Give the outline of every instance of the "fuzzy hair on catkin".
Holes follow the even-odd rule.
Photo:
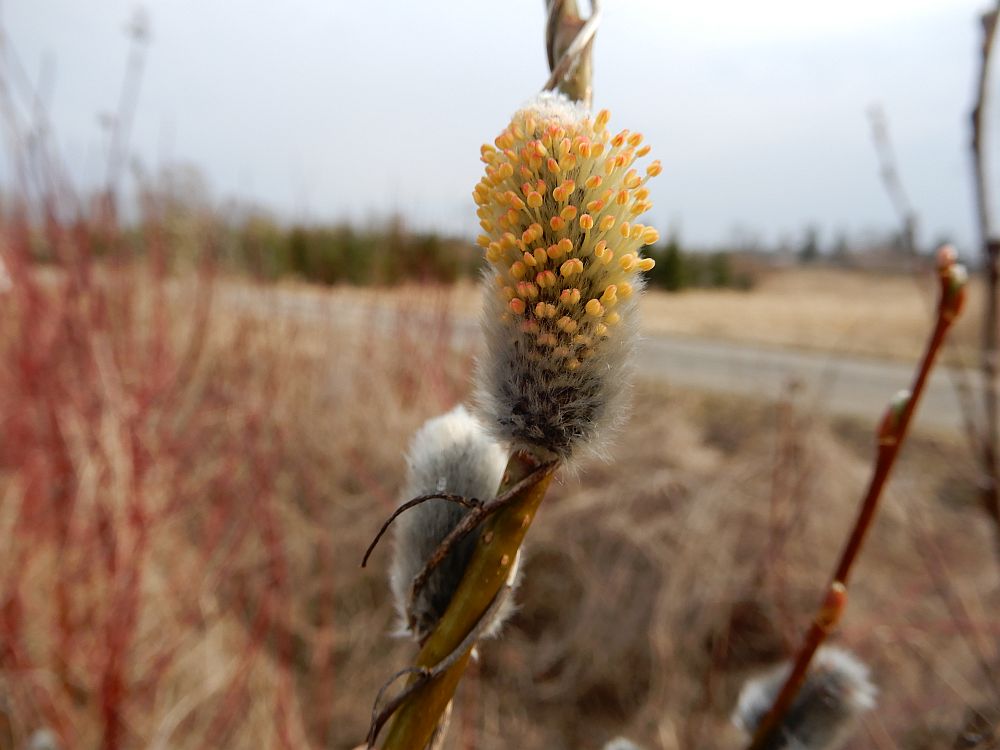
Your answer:
[[[838,750],[848,741],[860,715],[875,706],[877,691],[871,681],[867,666],[847,650],[835,647],[823,647],[817,651],[805,680],[792,705],[765,750]],[[732,721],[751,736],[775,701],[791,669],[791,664],[786,662],[760,676],[748,680],[742,688]]]
[[[399,619],[398,633],[421,640],[432,630],[447,608],[464,574],[478,538],[475,530],[459,543],[432,574],[410,609],[409,602],[412,582],[444,538],[470,510],[445,499],[431,499],[401,514],[394,524],[394,551],[390,572],[390,585]],[[436,493],[449,493],[484,501],[495,498],[506,464],[506,454],[497,442],[488,435],[481,424],[461,404],[450,412],[427,421],[412,438],[407,455],[407,475],[399,504],[419,496]],[[496,635],[504,621],[513,611],[512,598],[508,596],[485,631],[484,636]],[[518,567],[515,561],[509,581],[513,585]]]
[[[494,144],[481,147],[486,173],[473,192],[483,233],[478,239],[488,261],[483,283],[485,289],[482,324],[486,348],[477,361],[475,399],[480,414],[497,439],[511,446],[566,460],[582,451],[604,453],[603,437],[623,419],[627,406],[638,330],[637,299],[644,285],[642,273],[651,270],[655,261],[641,255],[641,247],[659,241],[656,230],[635,220],[652,207],[646,182],[661,172],[660,162],[652,162],[641,176],[632,165],[649,151],[640,134],[624,130],[613,136],[607,129],[610,114],[605,110],[592,117],[586,109],[557,94],[542,94],[516,113]]]
[[[607,742],[603,747],[603,750],[643,750],[642,747],[623,737],[617,737]]]

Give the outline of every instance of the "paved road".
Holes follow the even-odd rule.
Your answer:
[[[643,342],[639,359],[644,373],[665,378],[668,382],[723,392],[773,398],[780,397],[792,380],[800,386],[802,401],[830,414],[859,417],[874,425],[881,416],[889,400],[898,390],[909,387],[914,375],[914,366],[893,361],[853,358],[837,354],[823,354],[673,336],[651,336]],[[954,432],[962,429],[961,413],[952,373],[944,368],[933,373],[918,409],[914,426],[919,429]]]
[[[672,384],[726,393],[768,398],[779,398],[793,381],[798,385],[800,402],[832,415],[857,417],[874,426],[894,394],[912,383],[914,364],[734,343],[725,341],[666,335],[646,335],[641,345],[639,359],[643,377],[663,379]],[[300,318],[345,321],[345,316],[363,315],[367,329],[393,330],[398,312],[390,306],[376,309],[338,306],[333,319],[335,302],[326,296],[302,296],[280,292],[262,297],[259,292],[229,288],[222,293],[226,304],[267,314],[278,312]],[[954,432],[962,430],[961,412],[954,384],[954,373],[939,368],[932,376],[916,416],[915,429]],[[479,335],[476,320],[462,319],[455,324],[456,343],[473,344]],[[418,314],[409,309],[407,315]]]

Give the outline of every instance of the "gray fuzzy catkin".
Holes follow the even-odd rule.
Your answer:
[[[473,192],[483,233],[478,240],[489,262],[484,277],[483,331],[485,347],[477,362],[475,400],[484,422],[500,442],[541,455],[567,460],[582,452],[605,453],[602,437],[625,416],[638,328],[637,299],[644,285],[642,274],[654,267],[654,260],[641,255],[641,247],[658,242],[658,232],[636,220],[652,207],[646,182],[660,173],[659,162],[653,161],[641,176],[636,161],[648,153],[640,134],[624,130],[613,136],[607,128],[609,115],[605,110],[595,116],[560,95],[542,94],[517,112],[493,145],[482,146],[485,174]]]
[[[764,750],[839,750],[852,734],[858,717],[865,711],[874,707],[877,692],[870,680],[868,668],[850,652],[836,647],[825,647],[818,650],[804,682],[791,707]],[[762,675],[747,681],[742,688],[733,720],[736,725],[752,735],[778,695],[792,666],[787,662]]]
[[[431,631],[445,611],[463,576],[479,535],[474,531],[458,544],[431,576],[410,611],[409,602],[412,581],[444,538],[470,510],[444,499],[431,499],[405,512],[394,523],[394,553],[390,571],[390,585],[399,619],[398,632],[420,640]],[[407,476],[399,503],[421,495],[437,493],[450,493],[485,501],[495,497],[506,463],[506,455],[500,446],[488,436],[479,423],[462,405],[449,412],[426,422],[412,438],[407,456]],[[508,597],[489,625],[484,635],[494,635],[513,610],[512,598]]]
[[[482,328],[487,346],[477,361],[475,399],[478,410],[496,438],[511,444],[513,448],[541,448],[566,461],[582,448],[589,453],[603,454],[604,440],[622,423],[628,412],[634,368],[634,351],[639,336],[635,296],[621,302],[617,308],[622,322],[609,331],[599,347],[574,370],[567,370],[560,361],[542,356],[522,338],[511,332],[501,318],[505,306],[501,298],[488,293],[484,306]],[[580,292],[585,296],[600,296],[602,289],[592,289],[585,279]],[[641,280],[633,285],[641,288]]]

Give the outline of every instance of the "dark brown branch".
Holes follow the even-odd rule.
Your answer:
[[[553,461],[541,465],[530,474],[496,497],[474,509],[462,519],[443,540],[418,574],[414,577],[411,587],[409,610],[414,611],[414,603],[433,572],[440,565],[459,542],[491,516],[517,499],[523,491],[537,483],[546,475],[555,469],[557,462]]]
[[[980,457],[982,472],[981,503],[994,522],[998,555],[1000,555],[1000,491],[998,485],[998,448],[1000,433],[997,379],[1000,356],[998,349],[998,286],[1000,282],[1000,241],[994,240],[988,197],[987,180],[983,140],[990,61],[1000,8],[999,1],[996,9],[982,16],[983,35],[976,100],[971,115],[971,144],[974,184],[985,287],[981,367],[983,379],[983,403],[985,423],[983,431]]]
[[[461,495],[450,493],[434,493],[426,495],[419,496],[400,505],[389,517],[384,523],[366,550],[361,564],[362,568],[366,567],[369,558],[373,551],[392,523],[405,512],[429,500],[438,499],[458,504],[473,510],[482,508],[482,502],[474,498],[469,499]]]

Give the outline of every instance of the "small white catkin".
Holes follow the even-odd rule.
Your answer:
[[[613,136],[607,129],[609,115],[606,109],[595,116],[560,95],[543,94],[516,113],[494,144],[481,147],[486,172],[473,192],[483,233],[478,239],[487,259],[483,316],[484,352],[476,364],[476,404],[495,437],[517,449],[525,448],[565,460],[582,451],[603,453],[602,437],[624,418],[633,368],[633,352],[638,334],[637,299],[644,285],[642,273],[653,269],[654,260],[641,255],[641,248],[659,241],[656,230],[636,220],[652,207],[646,183],[662,171],[659,162],[652,162],[641,174],[633,165],[649,151],[640,134],[624,130]]]
[[[604,745],[603,750],[643,750],[642,747],[623,737],[618,737],[611,740]]]
[[[464,574],[478,537],[475,531],[461,541],[430,577],[410,611],[409,602],[412,581],[444,538],[470,510],[444,499],[431,499],[405,512],[394,523],[394,552],[390,572],[390,585],[399,619],[399,634],[412,636],[419,640],[429,633],[444,613]],[[461,405],[449,412],[426,422],[413,437],[407,456],[407,476],[400,503],[422,495],[437,493],[450,493],[485,501],[495,497],[506,463],[505,452],[485,431],[479,422]],[[512,598],[508,597],[488,627],[485,636],[494,635],[513,610]]]
[[[868,667],[847,650],[834,647],[823,647],[817,651],[805,680],[791,707],[764,750],[838,750],[848,741],[861,714],[875,706],[877,690],[871,682]],[[732,721],[751,736],[772,705],[788,676],[791,664],[786,662],[760,676],[748,680],[742,688]]]

